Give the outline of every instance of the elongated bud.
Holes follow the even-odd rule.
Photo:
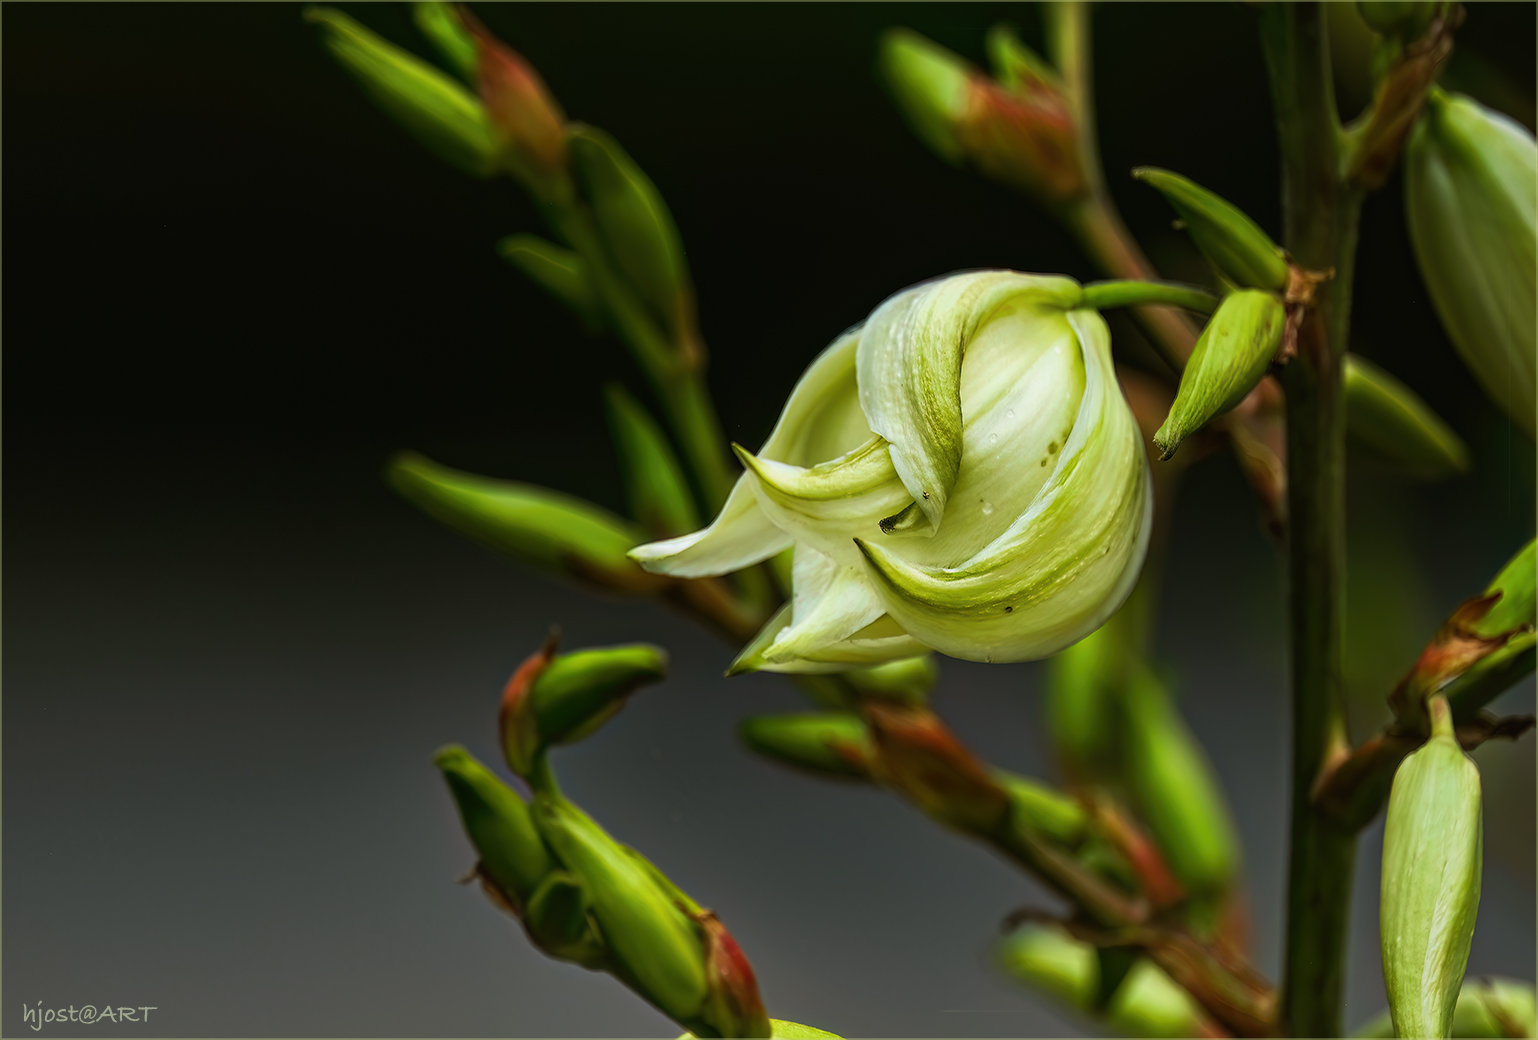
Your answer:
[[[556,641],[553,635],[540,650],[520,664],[504,690],[500,713],[500,731],[509,766],[520,776],[529,776],[539,755],[554,745],[573,743],[591,734],[623,707],[625,701],[638,687],[661,680],[666,674],[668,659],[665,650],[646,644],[590,649],[556,656]]]
[[[1534,436],[1538,401],[1538,230],[1534,227],[1538,206],[1538,146],[1532,134],[1514,121],[1467,98],[1432,89],[1404,151],[1407,220],[1419,268],[1437,312],[1453,344],[1485,391],[1529,437]]]
[[[1107,721],[1113,716],[1115,692],[1119,689],[1127,671],[1127,650],[1109,623],[1057,655],[1050,661],[1047,686],[1047,718],[1059,766],[1071,783],[1081,785],[1104,782],[1115,778],[1119,763],[1115,748],[1114,729]]]
[[[1029,922],[1015,930],[998,943],[996,954],[1000,967],[1009,975],[1051,995],[1071,1007],[1081,1011],[1089,1011],[1098,991],[1099,967],[1095,948],[1091,944],[1073,938],[1057,927]]]
[[[1378,33],[1408,41],[1417,40],[1423,35],[1433,19],[1447,6],[1436,0],[1357,0],[1357,8],[1365,22]]]
[[[440,750],[434,758],[454,798],[467,833],[479,857],[478,872],[485,883],[496,888],[496,894],[516,913],[555,865],[533,821],[527,803],[461,746],[453,745]]]
[[[587,894],[606,943],[634,981],[639,993],[672,1018],[685,1020],[698,1014],[707,990],[703,948],[694,924],[627,851],[575,805],[558,796],[536,794],[532,813],[539,831],[564,866],[578,878]]]
[[[1285,308],[1279,296],[1261,290],[1243,290],[1226,296],[1199,337],[1182,376],[1178,394],[1165,422],[1153,439],[1166,460],[1173,455],[1181,442],[1215,417],[1235,407],[1257,385],[1280,348],[1285,322]]]
[[[581,255],[531,234],[517,234],[502,239],[496,247],[502,256],[558,301],[570,309],[591,329],[602,328],[604,311]]]
[[[682,243],[672,216],[656,187],[611,135],[592,127],[573,123],[568,138],[577,175],[607,249],[622,272],[666,328],[677,331],[691,292]]]
[[[570,198],[565,115],[535,69],[523,57],[495,37],[468,13],[459,13],[464,26],[475,37],[478,90],[493,129],[503,147],[502,163],[537,199],[554,203]]]
[[[607,967],[608,952],[590,919],[591,899],[576,877],[564,871],[551,871],[529,898],[525,914],[525,927],[532,941],[543,951],[551,956],[581,964],[592,969]]]
[[[699,517],[683,470],[661,428],[635,399],[619,385],[610,383],[604,389],[611,432],[620,456],[621,471],[633,516],[655,537],[666,537],[691,532],[700,526]]]
[[[321,28],[323,43],[337,61],[364,88],[377,105],[433,152],[463,171],[477,177],[490,177],[497,171],[501,149],[483,105],[461,85],[431,65],[374,34],[348,16],[330,7],[312,7],[305,10],[304,17]]]
[[[1088,188],[1074,133],[1074,124],[1055,74],[1003,27],[991,34],[988,46],[1004,83],[996,83],[950,51],[906,29],[891,30],[882,38],[880,60],[882,76],[916,134],[945,160],[955,163],[967,160],[988,176],[1023,190],[1054,206],[1083,196]]]
[[[566,575],[606,589],[627,592],[654,592],[667,585],[632,562],[625,553],[645,537],[638,529],[598,507],[577,498],[537,486],[482,477],[438,465],[416,453],[405,452],[395,457],[386,474],[396,490],[437,520],[496,551],[552,573]]]
[[[1034,830],[1063,845],[1074,846],[1084,837],[1088,823],[1088,814],[1079,802],[1038,781],[1003,770],[995,770],[993,775],[1008,796],[1018,819]]]
[[[704,935],[709,992],[698,1018],[722,1037],[745,1037],[766,1038],[772,1036],[771,1023],[766,1014],[751,965],[734,939],[713,913],[705,911],[694,918]]]
[[[1413,391],[1377,366],[1356,354],[1347,354],[1344,367],[1347,431],[1354,441],[1367,447],[1375,454],[1398,467],[1429,479],[1434,479],[1467,471],[1468,451],[1462,441]]]
[[[926,654],[847,672],[845,676],[856,689],[867,695],[918,705],[924,705],[938,677],[938,667],[932,655]]]
[[[1160,191],[1176,210],[1196,245],[1218,270],[1239,286],[1281,292],[1288,286],[1289,271],[1284,253],[1254,221],[1232,204],[1179,174],[1153,167],[1142,167],[1132,170],[1133,176]]]
[[[1458,745],[1446,699],[1439,696],[1431,699],[1432,738],[1403,761],[1393,781],[1385,825],[1381,883],[1380,930],[1385,982],[1396,1035],[1410,1037],[1447,1037],[1469,952],[1479,902],[1482,856],[1482,809],[1479,770]]]
[[[1233,876],[1238,860],[1238,846],[1213,768],[1158,680],[1145,667],[1135,670],[1125,690],[1125,724],[1121,744],[1126,760],[1127,781],[1158,844],[1176,877],[1192,894],[1215,892],[1225,887]]]
[[[420,0],[413,4],[413,20],[418,29],[435,47],[445,62],[464,80],[473,85],[478,81],[479,51],[475,36],[454,4],[432,0]]]
[[[828,778],[870,780],[874,749],[866,725],[857,716],[835,713],[810,713],[761,716],[744,720],[739,729],[739,736],[749,748],[772,759]]]

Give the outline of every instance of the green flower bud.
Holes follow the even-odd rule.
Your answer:
[[[457,11],[462,27],[473,35],[476,48],[476,84],[490,122],[502,147],[502,165],[540,201],[559,205],[570,200],[565,115],[535,69],[523,57],[500,41],[461,8]]]
[[[322,29],[322,42],[342,67],[367,91],[376,104],[433,152],[463,171],[477,177],[490,177],[498,170],[501,148],[482,104],[454,80],[432,66],[374,34],[348,16],[330,7],[312,7],[305,10],[304,17]]]
[[[915,133],[947,162],[967,160],[988,176],[1032,194],[1051,206],[1082,197],[1088,190],[1071,116],[1056,75],[1002,26],[989,35],[989,49],[1003,82],[997,84],[951,52],[906,29],[891,30],[881,39],[880,72]]]
[[[517,234],[501,239],[497,247],[500,254],[559,302],[571,309],[591,329],[603,326],[603,307],[591,282],[585,261],[578,254],[530,234]]]
[[[1109,624],[1055,656],[1049,664],[1046,704],[1048,723],[1059,764],[1070,781],[1077,784],[1103,783],[1115,777],[1118,767],[1113,728],[1106,723],[1116,709],[1114,703],[1127,671],[1127,650]]]
[[[1458,745],[1446,699],[1437,695],[1431,699],[1432,738],[1403,761],[1394,778],[1386,817],[1382,863],[1380,928],[1384,975],[1396,1035],[1413,1037],[1448,1037],[1467,960],[1478,908],[1482,857],[1481,787],[1478,769]]]
[[[693,1019],[700,1011],[707,997],[705,953],[696,925],[638,862],[579,808],[560,797],[540,792],[534,798],[533,817],[537,828],[562,864],[578,879],[589,898],[603,938],[638,993],[675,1020]]]
[[[479,59],[476,39],[454,4],[429,0],[421,0],[413,4],[413,20],[418,29],[434,45],[445,62],[465,81],[474,84],[478,77]]]
[[[988,271],[951,276],[897,294],[819,356],[797,384],[773,433],[758,454],[738,451],[747,468],[714,524],[701,532],[637,548],[632,555],[650,570],[682,577],[721,574],[755,564],[794,545],[793,600],[769,621],[733,667],[795,672],[840,671],[937,651],[965,659],[1004,662],[1048,657],[1096,629],[1131,592],[1146,548],[1151,502],[1146,457],[1138,427],[1115,378],[1104,319],[1083,307],[1080,286],[1066,278]]]
[[[870,667],[851,670],[846,675],[850,683],[863,694],[920,705],[925,703],[938,677],[938,667],[932,656],[925,655],[888,662]]]
[[[831,713],[809,713],[761,716],[744,720],[739,729],[739,736],[749,748],[772,759],[825,777],[868,780],[875,750],[864,722],[854,715]]]
[[[1382,35],[1398,37],[1406,41],[1415,41],[1423,35],[1433,19],[1439,15],[1446,5],[1436,0],[1357,0],[1357,8],[1363,19],[1369,26]]]
[[[1136,959],[1121,981],[1110,980],[1115,986],[1102,1007],[1096,1008],[1102,995],[1102,969],[1098,950],[1090,944],[1070,937],[1059,928],[1033,923],[1018,928],[1000,943],[997,954],[1002,969],[1011,976],[1049,994],[1083,1014],[1101,1011],[1111,1027],[1126,1035],[1138,1037],[1193,1037],[1222,1035],[1189,994],[1145,956]]]
[[[608,952],[590,922],[591,899],[575,876],[563,871],[551,871],[529,898],[525,913],[525,926],[531,938],[541,950],[552,956],[596,969],[605,966]]]
[[[500,553],[554,573],[563,574],[606,589],[631,592],[652,592],[664,586],[629,560],[626,552],[644,536],[628,523],[583,500],[544,488],[477,476],[441,466],[415,453],[407,452],[394,457],[386,474],[395,489],[435,519]]]
[[[965,117],[970,96],[971,70],[967,63],[950,51],[909,30],[890,30],[881,37],[879,56],[880,70],[899,107],[920,139],[945,160],[958,164],[965,154],[955,132],[955,125]]]
[[[1040,833],[1063,845],[1074,846],[1085,836],[1089,818],[1083,806],[1077,801],[1040,782],[1003,770],[995,770],[993,775],[1009,797],[1017,817],[1031,829]]]
[[[515,910],[521,906],[556,865],[535,826],[527,803],[463,748],[453,744],[439,751],[434,758],[453,796],[468,835],[479,856],[479,873]]]
[[[656,187],[624,150],[606,131],[574,123],[567,134],[576,173],[605,245],[620,270],[665,327],[677,331],[691,291],[682,242],[672,216]]]
[[[1164,424],[1153,437],[1165,460],[1173,455],[1181,442],[1211,420],[1238,405],[1264,376],[1280,347],[1285,323],[1285,308],[1280,298],[1271,293],[1257,290],[1242,290],[1226,296],[1199,337],[1181,379],[1178,395]]]
[[[1538,620],[1538,597],[1535,593],[1535,583],[1538,579],[1538,540],[1530,540],[1501,570],[1486,589],[1485,595],[1500,593],[1500,597],[1486,614],[1473,627],[1477,634],[1490,637],[1525,626],[1532,627]]]
[[[1124,692],[1125,724],[1120,742],[1125,760],[1126,780],[1159,847],[1176,877],[1193,894],[1211,893],[1223,889],[1233,877],[1238,861],[1238,844],[1214,770],[1159,681],[1146,668],[1134,669]]]
[[[1380,457],[1403,469],[1431,479],[1467,471],[1469,461],[1467,448],[1452,430],[1411,389],[1361,356],[1347,353],[1344,368],[1344,384],[1347,430],[1353,440],[1369,448]]]
[[[1450,339],[1487,394],[1504,409],[1518,427],[1533,437],[1538,409],[1538,265],[1538,201],[1538,146],[1532,134],[1514,121],[1467,98],[1431,90],[1422,117],[1409,137],[1404,157],[1408,225],[1421,274]]]
[[[1253,220],[1232,204],[1176,173],[1151,166],[1132,170],[1132,175],[1159,190],[1176,210],[1196,245],[1221,273],[1241,287],[1282,292],[1288,284],[1289,272],[1285,254]]]
[[[652,535],[664,537],[682,534],[699,528],[699,518],[684,472],[661,428],[621,386],[611,383],[604,388],[611,432],[620,456],[621,469],[632,514]]]

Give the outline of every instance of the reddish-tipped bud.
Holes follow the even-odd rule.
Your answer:
[[[1007,82],[996,82],[951,52],[908,30],[893,30],[882,41],[881,64],[890,89],[915,131],[940,155],[953,163],[965,158],[985,174],[1033,194],[1048,204],[1059,204],[1086,194],[1087,185],[1076,142],[1073,118],[1057,80],[1045,64],[1009,39],[1010,62],[1000,62]],[[1002,38],[993,41],[997,53]]]
[[[465,24],[475,38],[477,54],[477,88],[491,123],[506,149],[505,161],[511,173],[542,199],[553,199],[567,183],[566,116],[536,70],[522,56],[495,37],[469,14],[461,12]]]
[[[704,911],[694,919],[701,930],[706,948],[708,992],[700,1017],[721,1036],[740,1037],[771,1037],[771,1028],[751,964],[732,936],[711,911]]]

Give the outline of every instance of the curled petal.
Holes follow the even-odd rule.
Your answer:
[[[627,554],[647,571],[687,578],[719,575],[754,565],[782,551],[791,544],[792,538],[775,526],[759,507],[748,477],[744,475],[738,480],[718,517],[707,528],[691,534],[638,546]]]
[[[893,464],[909,493],[929,521],[931,531],[938,531],[949,494],[958,477],[962,455],[961,366],[967,343],[999,306],[1022,295],[1035,295],[1045,304],[1064,308],[1076,305],[1083,292],[1072,279],[1027,275],[1005,271],[985,271],[945,278],[893,296],[874,311],[860,340],[857,356],[859,401],[872,430],[890,442]]]
[[[1082,341],[1086,380],[1078,415],[1051,477],[1028,509],[995,541],[957,567],[911,563],[883,542],[858,540],[880,581],[891,616],[916,639],[951,656],[1000,662],[1036,659],[1055,653],[1091,632],[1119,607],[1134,585],[1146,548],[1153,500],[1140,435],[1116,383],[1110,357],[1108,328],[1094,311],[1073,311],[1067,316]]]

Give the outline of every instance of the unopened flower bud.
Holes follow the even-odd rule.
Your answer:
[[[927,702],[928,696],[938,677],[938,666],[931,655],[926,655],[892,661],[870,667],[851,670],[846,675],[849,682],[860,692],[867,695],[921,705]]]
[[[1414,41],[1422,36],[1434,18],[1441,14],[1447,5],[1439,0],[1357,0],[1357,8],[1363,20],[1378,33],[1399,38],[1406,41]]]
[[[1255,222],[1239,209],[1224,199],[1178,174],[1154,167],[1143,167],[1132,170],[1133,175],[1161,192],[1177,212],[1196,245],[1218,270],[1240,287],[1282,292],[1288,284],[1289,268],[1283,252]]]
[[[322,28],[322,42],[344,69],[367,91],[377,105],[432,151],[461,170],[477,177],[490,177],[497,171],[502,150],[483,105],[462,86],[428,63],[386,41],[340,11],[326,7],[308,7],[303,17]]]
[[[552,956],[596,969],[606,965],[607,952],[590,919],[591,899],[576,877],[568,872],[556,870],[548,874],[529,898],[525,911],[524,920],[529,936],[541,950]]]
[[[1238,843],[1212,765],[1179,714],[1167,691],[1146,667],[1134,668],[1124,692],[1124,727],[1120,744],[1124,755],[1127,786],[1137,800],[1142,815],[1177,879],[1194,895],[1220,892],[1232,879],[1238,862]]]
[[[944,48],[910,30],[890,30],[882,39],[880,61],[883,74],[898,104],[919,137],[948,162],[969,161],[988,176],[1031,193],[1051,206],[1084,196],[1088,188],[1075,137],[1073,121],[1055,75],[1008,32],[996,30],[989,43],[1005,83],[1001,85]]]
[[[1081,785],[1106,782],[1114,778],[1119,767],[1113,729],[1106,723],[1115,710],[1114,699],[1125,678],[1128,650],[1108,624],[1054,657],[1049,664],[1046,707],[1048,724],[1058,762],[1069,782]]]
[[[1030,828],[1065,846],[1075,846],[1084,836],[1088,823],[1088,816],[1083,806],[1077,801],[1040,782],[1003,770],[994,770],[993,776],[1008,796],[1018,820]]]
[[[631,855],[580,809],[560,796],[541,793],[535,796],[532,816],[542,836],[565,868],[577,878],[588,897],[606,945],[637,992],[670,1017],[681,1021],[695,1018],[705,1003],[708,987],[704,949],[697,928],[689,916]]]
[[[646,644],[590,649],[556,656],[554,636],[541,649],[521,664],[505,687],[500,714],[502,743],[510,768],[521,776],[529,776],[539,756],[552,746],[577,742],[594,732],[622,708],[627,698],[640,686],[661,680],[667,672],[667,652]]]
[[[1211,420],[1238,405],[1265,375],[1281,344],[1285,323],[1285,310],[1282,300],[1272,293],[1259,290],[1242,290],[1225,297],[1199,337],[1183,373],[1176,399],[1166,420],[1153,439],[1166,460],[1173,455],[1180,443]]]
[[[439,465],[408,451],[393,459],[386,474],[396,490],[434,518],[498,552],[553,573],[572,577],[608,590],[645,593],[657,591],[665,585],[639,568],[626,555],[645,536],[640,530],[600,508],[575,497],[528,484],[485,478]]]
[[[1049,656],[1092,631],[1120,606],[1134,584],[1146,546],[1151,503],[1147,465],[1138,428],[1116,381],[1104,319],[1081,306],[1083,291],[1070,279],[986,271],[944,278],[897,294],[821,354],[800,379],[768,441],[757,454],[738,450],[747,468],[713,525],[694,534],[637,548],[632,555],[650,570],[680,576],[721,574],[760,562],[794,544],[794,596],[743,653],[736,670],[839,671],[936,651],[967,659],[1002,663]]]
[[[579,254],[531,234],[516,234],[502,239],[497,246],[500,255],[553,297],[571,310],[592,330],[603,326],[603,308],[589,275],[586,264]]]
[[[478,873],[516,913],[555,865],[532,819],[530,809],[523,799],[460,746],[455,745],[439,750],[434,759],[451,791],[468,835],[479,857]]]
[[[692,292],[681,239],[671,213],[653,183],[610,134],[589,126],[574,123],[569,129],[568,139],[576,174],[609,255],[664,328],[677,331]]]
[[[462,79],[472,84],[477,81],[479,64],[479,48],[474,34],[466,23],[456,4],[437,0],[419,0],[412,5],[414,22],[418,29],[438,50],[440,55]]]
[[[1479,770],[1459,746],[1445,697],[1431,698],[1432,738],[1403,761],[1395,775],[1386,816],[1381,874],[1380,929],[1384,976],[1396,1035],[1407,1037],[1447,1037],[1467,962],[1479,902],[1482,856],[1482,801]]]
[[[1071,1007],[1081,1011],[1090,1011],[1098,989],[1099,970],[1096,949],[1090,944],[1071,937],[1059,928],[1032,922],[1018,927],[999,943],[996,954],[1000,965],[1007,974],[1051,995]]]
[[[1344,385],[1347,431],[1354,441],[1367,447],[1376,455],[1402,469],[1432,479],[1466,471],[1468,467],[1468,451],[1460,438],[1412,390],[1380,368],[1358,355],[1347,353],[1344,366]]]
[[[502,146],[502,164],[541,201],[554,202],[567,198],[570,189],[567,168],[566,120],[562,110],[535,69],[523,57],[495,37],[476,20],[463,13],[463,25],[474,37],[477,50],[477,87],[493,129]]]
[[[734,939],[712,912],[697,914],[695,920],[702,932],[706,950],[706,967],[709,991],[698,1018],[722,1037],[768,1038],[773,1035],[752,967]]]
[[[618,384],[610,384],[604,389],[611,432],[619,454],[621,472],[633,516],[654,536],[665,537],[682,534],[699,528],[699,519],[684,471],[661,428],[635,399]]]
[[[1449,338],[1488,396],[1504,409],[1517,426],[1532,438],[1538,418],[1538,228],[1535,224],[1538,202],[1538,144],[1531,133],[1514,121],[1465,97],[1432,90],[1404,151],[1408,227],[1422,277]]]
[[[1452,1019],[1451,1038],[1522,1038],[1538,1036],[1538,1008],[1535,1004],[1535,991],[1532,985],[1511,979],[1485,977],[1464,982],[1460,990]],[[1396,1036],[1391,1013],[1386,1010],[1353,1031],[1351,1036],[1362,1038],[1391,1038]]]
[[[759,716],[744,721],[739,728],[740,737],[752,750],[786,764],[829,778],[870,780],[874,749],[866,726],[857,716],[838,713],[808,713]]]

